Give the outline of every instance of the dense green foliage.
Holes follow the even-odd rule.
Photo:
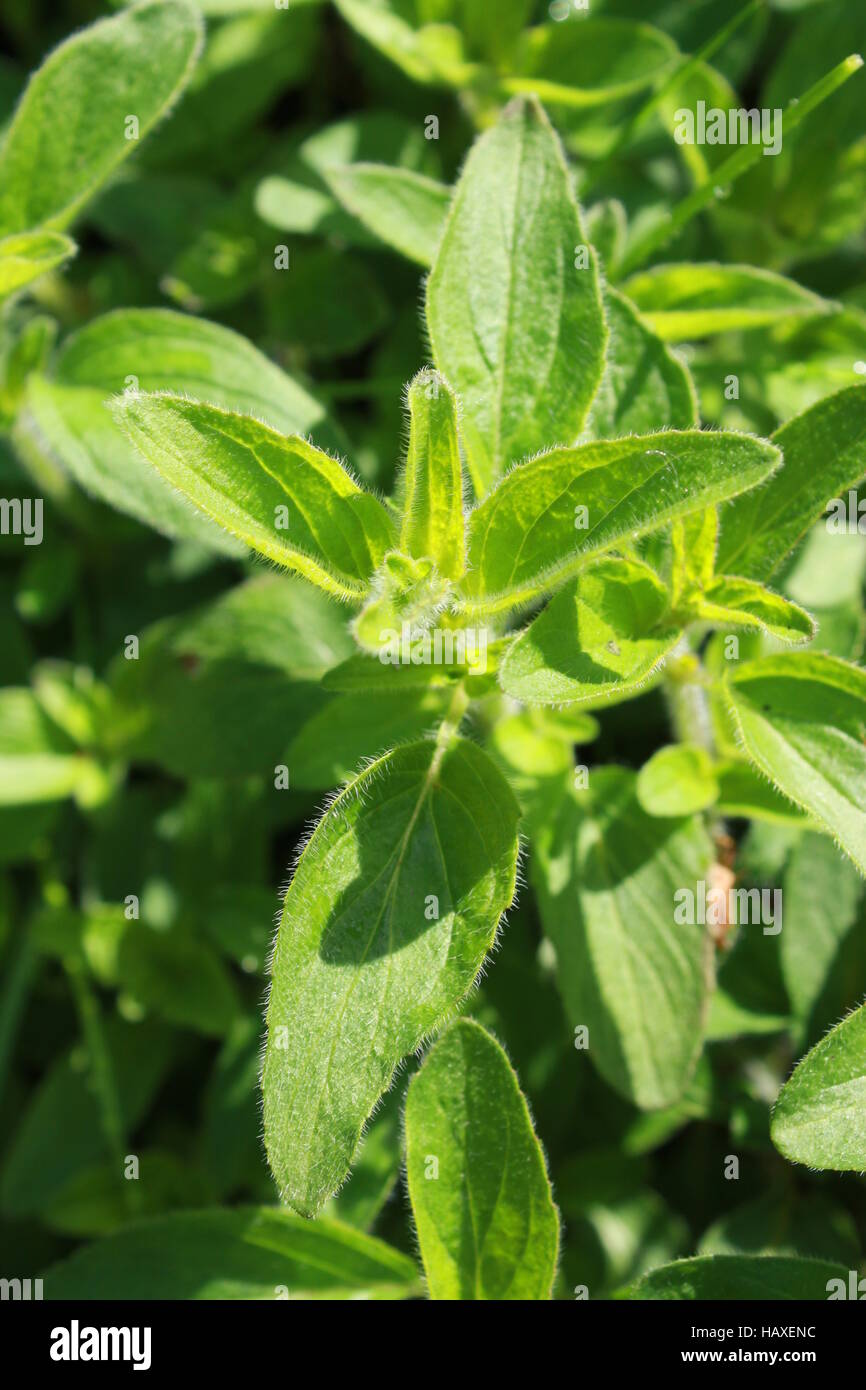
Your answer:
[[[861,68],[866,12],[844,0],[769,0],[722,8],[706,0],[500,0],[61,0],[7,0],[0,26],[0,712],[0,1277],[43,1277],[47,1298],[825,1299],[860,1269],[866,1229],[866,494],[866,105]],[[780,119],[759,141],[680,139],[685,120],[750,107]]]

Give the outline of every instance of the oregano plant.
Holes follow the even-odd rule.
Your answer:
[[[351,0],[286,7],[142,0],[73,33],[49,52],[11,108],[0,138],[0,454],[4,620],[0,681],[0,1094],[15,1122],[0,1155],[0,1224],[12,1232],[10,1279],[27,1275],[31,1222],[46,1298],[825,1300],[860,1274],[866,1215],[855,1175],[866,1167],[866,677],[864,643],[866,424],[862,22],[838,0],[804,7],[748,4],[721,26],[679,4],[553,5]],[[314,65],[335,34],[346,56],[354,115]],[[750,123],[736,84],[758,85],[769,122]],[[36,1014],[60,998],[50,1036],[36,1043]],[[21,52],[41,45],[22,20]]]

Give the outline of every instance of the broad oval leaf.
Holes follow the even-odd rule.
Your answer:
[[[839,1023],[802,1059],[781,1091],[773,1111],[771,1129],[772,1142],[789,1161],[805,1164],[814,1169],[842,1171],[866,1169],[866,1007],[865,1003]]]
[[[817,1259],[774,1256],[721,1254],[700,1256],[676,1261],[655,1268],[632,1284],[624,1295],[630,1299],[669,1300],[731,1300],[768,1301],[799,1300],[818,1301],[827,1299],[833,1281],[840,1280],[848,1287],[848,1271],[841,1265]]]
[[[243,1207],[232,1209],[179,1212],[139,1222],[79,1250],[44,1273],[44,1296],[49,1299],[123,1300],[265,1300],[286,1297],[290,1299],[404,1298],[417,1292],[418,1274],[411,1259],[377,1239],[334,1221],[320,1220],[313,1225],[292,1214],[272,1207]]]
[[[455,1008],[474,982],[515,888],[518,806],[502,776],[479,747],[461,741],[448,748],[432,742],[412,743],[382,757],[356,778],[329,807],[302,854],[285,900],[274,953],[263,1075],[265,1141],[271,1167],[285,1200],[304,1214],[314,1214],[346,1177],[367,1119],[401,1061]]]
[[[543,448],[574,441],[580,432],[603,371],[606,330],[595,256],[587,244],[559,140],[535,101],[514,100],[505,110],[498,123],[475,143],[463,170],[427,284],[426,311],[434,361],[461,398],[467,464],[477,493],[481,497],[511,463]]]
[[[76,251],[75,243],[69,237],[53,232],[27,232],[3,238],[0,242],[0,300],[14,293],[47,272],[57,268],[74,255]]]
[[[718,558],[719,570],[759,579],[770,577],[788,554],[824,512],[829,502],[854,486],[866,475],[866,384],[852,386],[822,400],[781,427],[773,436],[773,442],[784,454],[784,466],[764,489],[740,498],[721,513],[722,526]]]
[[[381,241],[423,267],[432,263],[442,232],[451,198],[451,189],[446,185],[412,170],[384,165],[359,163],[353,165],[330,168],[324,172],[324,178],[341,204]]]
[[[697,395],[688,369],[647,326],[631,303],[608,284],[604,290],[604,301],[609,330],[604,374],[591,408],[584,433],[588,439],[611,439],[631,434],[642,435],[665,429],[688,429],[698,424]]]
[[[461,1018],[434,1044],[409,1086],[405,1115],[407,1181],[430,1298],[454,1300],[537,1300],[550,1298],[558,1253],[559,1223],[541,1150],[518,1079],[499,1043],[476,1022]],[[435,1181],[430,1178],[430,1157],[436,1159]]]
[[[165,113],[186,84],[196,62],[202,38],[202,20],[190,6],[177,0],[148,0],[76,33],[52,52],[27,87],[0,152],[0,232],[15,232],[30,228],[63,228],[113,171],[137,147],[138,139],[128,138],[128,117],[132,112],[138,120],[137,136],[142,138]]]
[[[636,785],[637,797],[642,809],[652,816],[663,817],[674,817],[694,814],[712,805],[718,797],[719,788],[711,757],[705,749],[699,746],[681,743],[658,749],[639,771]]]
[[[813,652],[800,654],[786,653],[745,662],[728,675],[725,686],[732,713],[746,753],[785,795],[825,827],[866,875],[866,672],[828,655]]]
[[[676,894],[705,880],[713,858],[713,846],[698,819],[661,820],[647,815],[636,800],[634,775],[618,768],[592,769],[588,793],[567,786],[554,810],[536,830],[532,865],[543,925],[556,950],[558,982],[572,1025],[588,1029],[587,1054],[602,1076],[619,1092],[641,1108],[652,1109],[672,1104],[683,1092],[698,1061],[712,980],[712,945],[704,924],[675,922]]]
[[[405,474],[404,514],[401,531],[401,547],[409,556],[432,558],[439,573],[447,579],[458,579],[465,569],[462,472],[457,423],[457,404],[451,389],[438,373],[422,370],[409,386],[410,433]]]
[[[604,557],[584,574],[564,587],[510,647],[500,667],[500,684],[506,693],[528,704],[604,703],[610,698],[631,695],[655,672],[680,635],[681,629],[669,620],[669,594],[651,569],[639,561]]]
[[[373,495],[364,492],[338,461],[298,436],[284,436],[251,417],[167,394],[126,396],[113,402],[113,415],[136,448],[170,485],[176,488],[209,517],[254,550],[273,561],[299,573],[336,597],[350,598],[362,595],[370,576],[393,540],[393,525],[383,505]]]
[[[702,262],[698,264],[666,264],[638,274],[625,282],[622,289],[635,303],[653,330],[666,341],[701,338],[720,333],[766,327],[800,316],[827,313],[830,307],[827,302],[788,278],[757,267]]]
[[[469,517],[468,572],[461,585],[467,608],[495,612],[535,597],[578,570],[590,555],[741,492],[765,479],[780,464],[781,456],[771,443],[743,434],[700,431],[668,432],[550,451],[513,469]]]

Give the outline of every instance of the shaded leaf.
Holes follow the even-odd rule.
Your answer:
[[[435,1043],[409,1087],[405,1118],[408,1187],[430,1298],[456,1300],[535,1300],[550,1298],[558,1251],[559,1223],[541,1149],[516,1075],[498,1043],[478,1023],[461,1018]]]
[[[800,1062],[781,1091],[773,1111],[771,1129],[772,1142],[788,1160],[822,1170],[863,1170],[866,1165],[866,1005],[862,1005],[832,1029]]]
[[[314,1225],[275,1207],[183,1212],[143,1221],[74,1254],[44,1273],[44,1288],[47,1299],[176,1299],[258,1300],[285,1298],[321,1299],[407,1297],[416,1291],[417,1275],[412,1260],[382,1242],[334,1222],[321,1220]]]
[[[407,745],[371,764],[329,807],[303,853],[286,896],[274,954],[263,1077],[265,1140],[271,1166],[285,1200],[305,1214],[313,1214],[346,1177],[367,1119],[400,1063],[455,1007],[473,983],[513,894],[517,855],[517,806],[500,773],[478,747],[461,741],[449,748],[429,742]]]

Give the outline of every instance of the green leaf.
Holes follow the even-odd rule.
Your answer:
[[[712,760],[706,750],[698,746],[682,743],[661,748],[644,764],[638,775],[636,789],[638,802],[647,814],[658,817],[675,817],[689,815],[706,809],[716,801],[719,789]]]
[[[402,1117],[405,1087],[396,1084],[386,1096],[370,1123],[348,1182],[335,1198],[326,1203],[323,1214],[362,1230],[370,1229],[395,1187],[403,1164]]]
[[[435,372],[424,370],[417,375],[409,387],[410,432],[405,475],[404,513],[400,541],[401,547],[409,556],[432,558],[440,575],[457,580],[465,570],[462,473],[457,424],[457,404],[449,385]]]
[[[865,884],[853,865],[841,857],[833,842],[825,836],[809,832],[794,847],[786,867],[783,888],[785,907],[784,930],[780,939],[781,968],[794,1015],[801,1024],[807,1040],[811,1041],[842,1015],[860,998],[866,963],[866,937],[863,930],[862,911]]]
[[[728,761],[719,764],[716,769],[719,790],[717,804],[719,815],[760,820],[774,824],[803,826],[808,822],[802,811],[796,807],[762,776],[754,766],[744,761]]]
[[[378,49],[411,79],[424,83],[463,85],[471,80],[476,68],[466,61],[461,30],[449,23],[422,24],[417,27],[403,17],[404,5],[386,0],[336,0],[337,8],[342,16],[361,36]]]
[[[862,871],[866,871],[866,672],[823,653],[787,653],[746,662],[727,675],[725,689],[745,752],[783,793],[825,827]]]
[[[561,147],[542,109],[533,100],[515,100],[506,108],[497,124],[476,142],[463,169],[426,289],[427,322],[436,365],[458,393],[463,406],[463,435],[468,467],[477,493],[482,496],[511,463],[555,444],[567,444],[577,439],[603,372],[606,331],[595,255],[587,246]]]
[[[753,580],[721,575],[708,583],[704,589],[695,591],[686,601],[686,609],[695,619],[712,623],[717,626],[740,627],[764,632],[785,642],[799,644],[810,641],[816,634],[816,623],[805,610]]]
[[[378,1240],[335,1222],[320,1220],[313,1225],[285,1211],[267,1207],[242,1207],[231,1210],[208,1210],[177,1213],[143,1221],[78,1251],[43,1274],[47,1299],[220,1300],[403,1298],[416,1293],[418,1276],[412,1260]]]
[[[364,492],[339,462],[298,436],[288,437],[252,418],[172,395],[130,395],[113,402],[113,415],[130,440],[171,486],[175,487],[206,514],[255,551],[278,564],[298,572],[337,598],[354,598],[363,594],[368,580],[393,539],[391,517],[373,495]]]
[[[561,590],[510,647],[500,667],[500,684],[506,693],[528,704],[591,703],[602,705],[611,697],[630,695],[649,679],[679,637],[681,629],[670,623],[668,593],[651,569],[639,561],[604,557],[585,573]]]
[[[353,165],[330,168],[323,173],[327,183],[341,204],[380,240],[411,260],[425,267],[432,264],[441,235],[451,198],[451,188],[437,181],[411,170],[383,165],[359,163]]]
[[[177,928],[166,931],[155,930],[138,921],[126,921],[122,905],[107,905],[86,920],[83,940],[85,950],[101,980],[121,988],[146,1010],[182,1027],[189,1028],[206,1036],[223,1037],[240,1014],[240,1002],[230,974],[212,949]]]
[[[671,529],[671,552],[672,556],[671,573],[672,605],[676,606],[695,589],[700,591],[713,582],[718,533],[718,513],[715,507],[708,508],[676,520]]]
[[[98,389],[108,398],[132,387],[145,392],[181,392],[231,411],[253,414],[283,434],[313,432],[323,447],[332,443],[321,433],[325,423],[325,407],[245,338],[222,325],[166,309],[119,309],[95,319],[66,340],[55,367],[55,378],[64,385]]]
[[[507,78],[504,84],[507,90],[514,92],[532,92],[545,102],[582,109],[614,103],[630,96],[653,83],[677,53],[677,45],[657,28],[623,19],[575,17],[563,22],[542,25],[528,30],[516,58],[517,75]]]
[[[765,1301],[800,1300],[818,1301],[827,1299],[830,1281],[840,1279],[848,1287],[848,1271],[843,1266],[817,1259],[751,1255],[707,1255],[676,1261],[651,1270],[626,1290],[626,1298],[642,1300],[745,1300]]]
[[[764,578],[771,576],[813,523],[821,517],[830,499],[844,495],[844,489],[855,486],[866,474],[866,384],[853,386],[822,400],[781,427],[772,438],[784,455],[784,466],[768,486],[748,497],[743,497],[722,513],[722,531],[719,552],[719,568],[747,577]]]
[[[780,464],[780,454],[771,444],[748,435],[695,431],[669,432],[589,444],[571,449],[556,449],[513,469],[470,515],[468,573],[461,585],[466,609],[494,613],[533,598],[576,572],[594,554],[736,494],[763,480]]]
[[[666,341],[701,338],[720,333],[761,328],[783,323],[793,317],[826,313],[830,308],[827,302],[793,281],[773,272],[749,266],[702,262],[698,264],[672,264],[659,266],[631,277],[623,286],[623,290],[635,303],[653,330]]]
[[[0,242],[0,300],[14,293],[49,271],[53,270],[75,255],[77,249],[74,242],[65,235],[52,232],[28,232],[3,238]]]
[[[856,1227],[844,1207],[818,1193],[804,1199],[804,1193],[794,1190],[784,1196],[763,1196],[736,1207],[719,1218],[702,1236],[697,1253],[701,1255],[731,1254],[814,1257],[842,1262],[851,1267],[857,1266],[860,1256],[860,1244]]]
[[[0,1207],[5,1215],[15,1220],[36,1215],[64,1189],[71,1178],[105,1156],[106,1145],[97,1097],[86,1055],[79,1048],[53,1062],[33,1092],[5,1155],[0,1184]],[[115,1019],[105,1023],[105,1032],[123,1123],[131,1132],[140,1124],[167,1072],[171,1058],[171,1042],[168,1030],[149,1021],[130,1025]]]
[[[669,1105],[683,1093],[699,1057],[712,977],[712,946],[705,926],[675,923],[675,893],[705,879],[714,855],[711,843],[698,819],[662,820],[646,815],[637,801],[634,775],[616,767],[591,770],[589,792],[569,787],[535,834],[533,868],[543,925],[556,951],[558,981],[572,1025],[588,1028],[588,1056],[600,1073],[616,1090],[643,1109]]]
[[[405,1117],[408,1188],[430,1295],[433,1300],[549,1300],[557,1262],[559,1223],[541,1150],[518,1079],[501,1047],[478,1023],[461,1018],[434,1045],[409,1087]]]
[[[107,400],[126,390],[175,391],[235,411],[252,414],[284,434],[312,434],[324,448],[340,448],[340,436],[326,424],[324,407],[241,336],[222,326],[171,311],[129,309],[106,314],[67,339],[57,359],[51,382],[32,377],[18,429],[28,441],[46,450],[86,490],[118,509],[170,536],[191,537],[221,551],[238,554],[243,548],[219,527],[194,510],[142,460],[104,406]]]
[[[389,320],[389,306],[368,259],[332,246],[303,243],[292,252],[291,269],[275,271],[265,301],[272,335],[279,340],[296,344],[305,355],[325,358],[356,353],[380,333]]]
[[[800,1062],[780,1093],[772,1114],[771,1135],[774,1144],[789,1161],[805,1164],[814,1169],[839,1171],[862,1170],[866,1167],[866,1005],[862,1005],[832,1029]]]
[[[395,668],[373,661],[391,679],[386,689],[365,692],[361,700],[355,692],[341,695],[317,709],[298,728],[285,753],[291,785],[298,789],[328,791],[351,777],[363,760],[375,757],[396,744],[420,738],[432,728],[443,715],[450,693],[447,689],[424,687],[407,691],[399,680],[395,689]]]
[[[29,689],[6,687],[0,691],[0,805],[7,806],[59,800],[85,790],[89,781],[99,773],[91,759],[82,755],[69,737],[48,718]]]
[[[623,203],[613,197],[601,200],[585,210],[584,216],[587,233],[606,270],[620,258],[627,236],[627,216]],[[617,295],[618,302],[622,303],[622,297]]]
[[[146,0],[115,17],[100,21],[74,35],[52,52],[27,87],[0,152],[0,231],[16,232],[31,228],[61,228],[69,223],[112,172],[137,146],[138,140],[128,135],[127,117],[137,118],[139,139],[164,115],[186,85],[198,56],[202,35],[202,21],[188,5],[177,0]]]
[[[284,1199],[304,1214],[313,1214],[346,1177],[367,1119],[401,1061],[456,1008],[475,980],[515,888],[518,806],[500,773],[476,745],[410,744],[382,757],[356,778],[329,807],[303,853],[286,896],[274,954],[263,1075],[265,1141],[270,1163]]]
[[[285,762],[291,737],[323,704],[318,682],[329,667],[353,651],[342,608],[301,579],[277,574],[264,574],[232,588],[215,601],[147,628],[141,635],[138,661],[118,655],[109,673],[116,719],[114,732],[102,731],[113,752],[127,759],[156,763],[178,777],[232,778],[266,774],[272,780],[276,766]],[[307,753],[328,754],[327,746]],[[316,785],[330,788],[337,778]]]
[[[611,439],[631,434],[642,435],[661,429],[689,429],[698,423],[696,392],[687,367],[651,331],[628,300],[607,284],[604,289],[604,302],[609,331],[604,374],[586,423],[585,433],[589,439]]]

